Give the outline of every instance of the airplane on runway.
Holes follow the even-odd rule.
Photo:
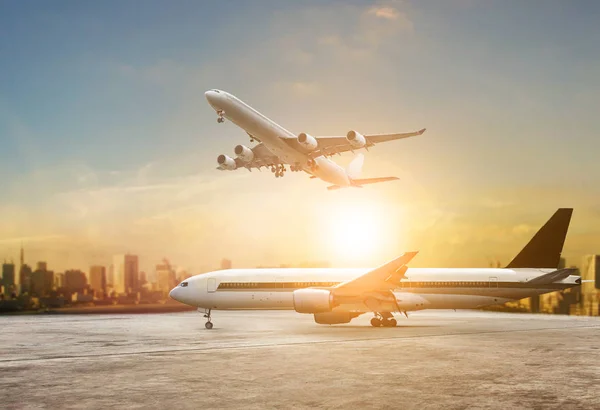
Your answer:
[[[170,297],[182,303],[196,307],[206,315],[206,329],[212,329],[211,310],[246,309],[286,309],[305,314],[313,314],[315,322],[321,324],[336,324],[349,323],[352,319],[369,312],[373,313],[372,326],[397,326],[392,313],[401,312],[408,316],[407,312],[425,309],[472,309],[571,288],[581,284],[581,277],[574,275],[577,269],[557,269],[573,209],[562,208],[557,211],[505,268],[408,268],[407,265],[418,252],[409,252],[375,269],[229,269],[197,275],[187,279],[171,290]]]
[[[218,114],[217,122],[221,123],[228,119],[241,128],[249,135],[251,142],[257,141],[261,142],[252,148],[238,144],[234,149],[236,159],[222,154],[217,157],[218,170],[235,170],[240,168],[253,169],[270,168],[277,178],[282,177],[286,170],[285,164],[289,164],[292,172],[305,171],[313,177],[334,184],[327,188],[331,190],[347,187],[361,187],[367,184],[396,180],[396,177],[360,178],[364,157],[360,153],[345,170],[327,157],[344,152],[353,151],[363,148],[367,149],[379,143],[421,135],[425,129],[416,132],[372,135],[363,135],[353,130],[349,131],[346,136],[328,137],[314,137],[304,132],[296,136],[229,93],[215,89],[205,93],[208,102]]]

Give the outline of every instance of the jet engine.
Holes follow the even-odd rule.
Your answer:
[[[314,318],[315,322],[319,324],[341,324],[348,323],[354,318],[360,315],[362,313],[348,312],[325,312],[323,313],[315,313]]]
[[[317,289],[307,288],[305,289],[298,289],[293,292],[293,299],[294,309],[299,313],[309,313],[313,314],[317,313],[330,312],[333,306],[333,298],[330,291],[323,289]]]
[[[300,133],[297,138],[298,143],[307,151],[312,151],[316,149],[318,145],[318,141],[315,138],[308,134],[304,133]]]
[[[247,163],[251,162],[254,158],[254,154],[252,150],[249,148],[243,145],[237,145],[234,149],[234,151],[237,157],[244,162]]]
[[[235,170],[237,167],[235,160],[228,156],[223,154],[218,156],[217,161],[218,163],[220,168],[224,170]]]
[[[352,130],[347,133],[347,139],[354,148],[361,148],[365,146],[366,144],[366,138],[362,135],[359,133],[353,130]]]

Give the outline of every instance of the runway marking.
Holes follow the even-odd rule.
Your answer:
[[[143,355],[158,355],[167,353],[192,352],[202,354],[217,351],[273,347],[296,346],[301,345],[336,344],[363,342],[377,342],[404,339],[431,338],[446,337],[466,335],[479,335],[500,333],[523,332],[534,332],[552,330],[561,330],[584,329],[596,328],[600,329],[600,325],[585,325],[587,326],[554,327],[531,329],[501,330],[496,330],[473,332],[459,332],[429,335],[411,335],[375,338],[374,337],[337,340],[299,341],[294,342],[272,343],[247,344],[228,346],[201,347],[174,349],[142,351],[122,353],[110,353],[79,355],[43,357],[8,359],[0,359],[0,364],[5,363],[32,362],[104,357],[121,357]]]

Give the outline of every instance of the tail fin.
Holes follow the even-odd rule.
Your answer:
[[[361,152],[355,156],[355,157],[350,163],[347,168],[346,172],[350,179],[353,180],[359,177],[362,171],[362,169],[364,162],[364,156]]]
[[[557,268],[559,264],[562,251],[573,210],[572,208],[560,208],[554,214],[521,251],[507,266],[507,268]]]

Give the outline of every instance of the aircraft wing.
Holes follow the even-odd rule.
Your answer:
[[[365,292],[384,291],[390,290],[396,288],[402,277],[403,279],[408,268],[406,265],[419,252],[407,252],[399,257],[377,268],[349,281],[339,284],[332,289],[333,293],[338,296],[347,296],[360,294]]]
[[[243,168],[250,170],[253,168],[270,167],[268,166],[282,164],[284,163],[263,144],[261,143],[251,148],[254,155],[253,161],[248,162],[244,162],[239,158],[235,158],[236,169]],[[221,167],[217,167],[217,169],[222,169]]]
[[[318,142],[317,148],[310,153],[313,158],[321,155],[330,156],[341,153],[361,149],[359,148],[353,147],[345,136],[338,136],[334,137],[315,137]],[[418,131],[406,133],[382,134],[378,134],[364,135],[366,143],[364,148],[368,148],[380,143],[422,135],[426,129],[424,128]],[[285,140],[290,144],[294,144],[295,149],[300,149],[301,148],[295,139]]]

